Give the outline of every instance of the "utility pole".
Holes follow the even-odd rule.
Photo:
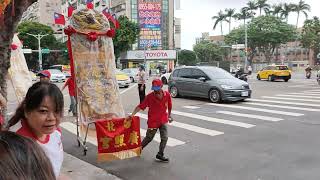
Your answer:
[[[248,62],[247,58],[248,44],[248,38],[247,29],[247,25],[245,22],[245,58],[244,71],[246,72],[247,66],[248,64],[247,65]]]
[[[39,69],[41,72],[42,68],[42,58],[41,43],[41,39],[44,37],[50,35],[48,34],[43,35],[39,34],[35,34],[25,33],[28,35],[34,37],[38,40],[38,50],[39,54],[38,58],[39,62]]]

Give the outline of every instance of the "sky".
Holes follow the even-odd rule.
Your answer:
[[[187,49],[192,50],[193,45],[195,44],[195,38],[200,37],[202,32],[208,32],[212,35],[220,35],[221,33],[220,26],[213,30],[214,21],[211,18],[216,15],[217,15],[219,11],[228,8],[235,8],[237,12],[243,7],[244,7],[249,0],[192,0],[180,0],[180,10],[175,10],[175,17],[181,18],[181,43],[182,49]],[[320,17],[320,10],[316,9],[320,7],[320,0],[303,0],[311,6],[311,11],[309,14],[309,18],[316,16]],[[300,0],[268,0],[268,4],[289,3],[293,3],[297,4]],[[292,13],[289,17],[289,24],[296,24],[297,13]],[[228,33],[229,28],[227,23],[225,23],[224,28],[224,34]],[[239,22],[235,22],[235,19],[232,23],[232,28],[239,26]],[[299,26],[303,26],[304,16],[299,19]]]

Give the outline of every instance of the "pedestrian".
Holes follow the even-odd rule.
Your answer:
[[[251,75],[252,73],[252,67],[249,65],[247,69],[248,69],[248,74]]]
[[[146,75],[145,70],[143,65],[142,64],[139,68],[139,71],[137,75],[138,77],[138,88],[140,103],[142,103],[142,102],[145,98],[145,94],[146,84],[145,86],[146,80]]]
[[[50,82],[51,75],[50,71],[46,70],[41,71],[38,75],[40,78],[40,82]]]
[[[42,148],[36,143],[30,139],[19,135],[15,133],[7,131],[2,131],[0,134],[0,179],[3,180],[55,180],[56,178],[51,164],[48,158]]]
[[[164,150],[166,146],[168,138],[168,134],[167,125],[168,121],[172,121],[171,115],[172,103],[170,93],[161,89],[163,85],[161,79],[156,79],[152,81],[152,88],[150,88],[154,91],[150,93],[146,96],[145,100],[136,107],[131,115],[133,116],[140,111],[145,110],[148,106],[148,119],[147,123],[148,125],[148,129],[145,137],[142,142],[142,149],[146,147],[153,139],[158,129],[159,129],[160,133],[161,141],[159,147],[159,151],[156,156],[156,159],[163,162],[169,162],[169,158],[164,157]]]
[[[64,90],[66,86],[68,86],[68,90],[70,98],[70,104],[69,108],[68,113],[72,112],[73,116],[76,116],[77,114],[76,92],[75,83],[74,78],[71,76],[66,82],[61,91],[63,91]]]
[[[9,120],[8,125],[9,130],[17,133],[18,134],[32,139],[40,145],[46,153],[52,164],[55,175],[58,177],[60,173],[60,169],[63,161],[63,148],[61,138],[61,130],[59,127],[59,125],[63,115],[64,105],[63,95],[60,90],[56,85],[52,83],[42,82],[37,82],[31,86],[28,90],[24,100],[22,102],[11,119]]]
[[[3,108],[5,108],[7,103],[7,102],[6,98],[2,95],[1,87],[0,89],[0,129],[1,131],[2,127],[4,124],[5,119],[3,113]]]

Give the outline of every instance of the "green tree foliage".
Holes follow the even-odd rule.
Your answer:
[[[320,50],[320,35],[319,37],[320,29],[320,22],[318,17],[313,17],[313,19],[306,20],[304,23],[301,41],[302,41],[303,47],[311,49],[314,51],[314,55],[313,59],[317,59],[317,55],[319,54]]]
[[[273,16],[261,16],[256,18],[249,24],[248,29],[248,37],[253,44],[255,44],[256,48],[265,55],[266,58],[269,63],[274,52],[274,50],[282,44],[286,43],[294,39],[296,34],[295,29],[293,26],[286,23],[282,21],[278,18]]]
[[[244,37],[245,31],[245,27],[243,26],[241,26],[231,31],[225,38],[225,40],[226,44],[230,45],[239,44],[245,44],[245,35]],[[248,48],[251,50],[247,52],[248,60],[250,63],[251,64],[253,58],[257,53],[257,51],[255,50],[258,45],[258,43],[253,41],[248,37]]]
[[[55,36],[53,34],[54,32],[51,27],[35,22],[26,21],[26,22],[21,23],[18,27],[18,35],[21,41],[23,41],[24,47],[29,49],[38,50],[38,41],[35,37],[28,35],[27,34],[27,33],[32,34],[41,34],[43,35],[48,34],[48,36],[43,37],[41,40],[41,48],[46,48],[52,50],[62,50],[66,49],[66,47],[65,43],[62,43],[56,40]],[[51,65],[58,64],[66,64],[68,63],[68,59],[64,56],[62,52],[51,52],[48,54],[43,54],[42,58],[44,67],[47,67]],[[34,53],[30,54],[25,54],[28,66],[31,69],[38,69],[39,65],[38,58],[38,53]]]
[[[179,65],[183,65],[190,66],[196,65],[197,61],[198,62],[196,54],[194,51],[186,50],[182,50],[178,52]]]
[[[113,40],[115,55],[116,59],[118,59],[118,58],[122,52],[125,52],[130,49],[131,45],[135,43],[139,35],[140,31],[140,29],[137,23],[131,21],[125,16],[119,16],[118,20],[120,24],[120,28],[116,30],[116,35],[114,39]]]
[[[282,21],[278,18],[274,16],[261,16],[256,18],[255,18],[249,23],[248,28],[248,46],[251,50],[248,52],[249,60],[250,62],[257,51],[257,50],[265,55],[266,58],[270,63],[271,57],[274,53],[275,49],[281,45],[295,39],[296,35],[296,32],[294,27]],[[226,37],[226,43],[230,45],[237,43],[242,45],[244,42],[244,26],[234,30]]]
[[[198,61],[203,62],[208,62],[221,61],[223,58],[224,54],[224,50],[218,46],[208,41],[201,41],[200,43],[196,44],[193,48],[193,49],[196,54],[198,58]]]

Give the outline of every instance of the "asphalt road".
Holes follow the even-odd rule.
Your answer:
[[[300,76],[295,76],[288,82],[278,82],[258,81],[253,77],[248,81],[254,93],[249,101],[236,103],[212,104],[207,99],[191,98],[173,98],[173,113],[174,123],[169,125],[169,140],[165,153],[170,159],[170,163],[160,163],[155,161],[155,156],[158,150],[159,142],[153,141],[144,150],[141,157],[126,160],[103,163],[96,163],[96,146],[89,143],[87,156],[83,156],[82,149],[77,147],[76,137],[73,132],[63,130],[63,137],[64,150],[70,154],[106,170],[119,177],[128,180],[139,180],[143,179],[162,180],[264,180],[319,180],[320,155],[319,153],[320,145],[319,137],[320,87],[314,79],[307,80]],[[139,101],[136,84],[132,84],[128,89],[120,89],[122,100],[126,113],[130,113]],[[146,120],[142,118],[141,129],[147,129]],[[66,103],[65,107],[67,111],[69,100],[66,89],[65,92]],[[149,84],[146,89],[151,89]]]

